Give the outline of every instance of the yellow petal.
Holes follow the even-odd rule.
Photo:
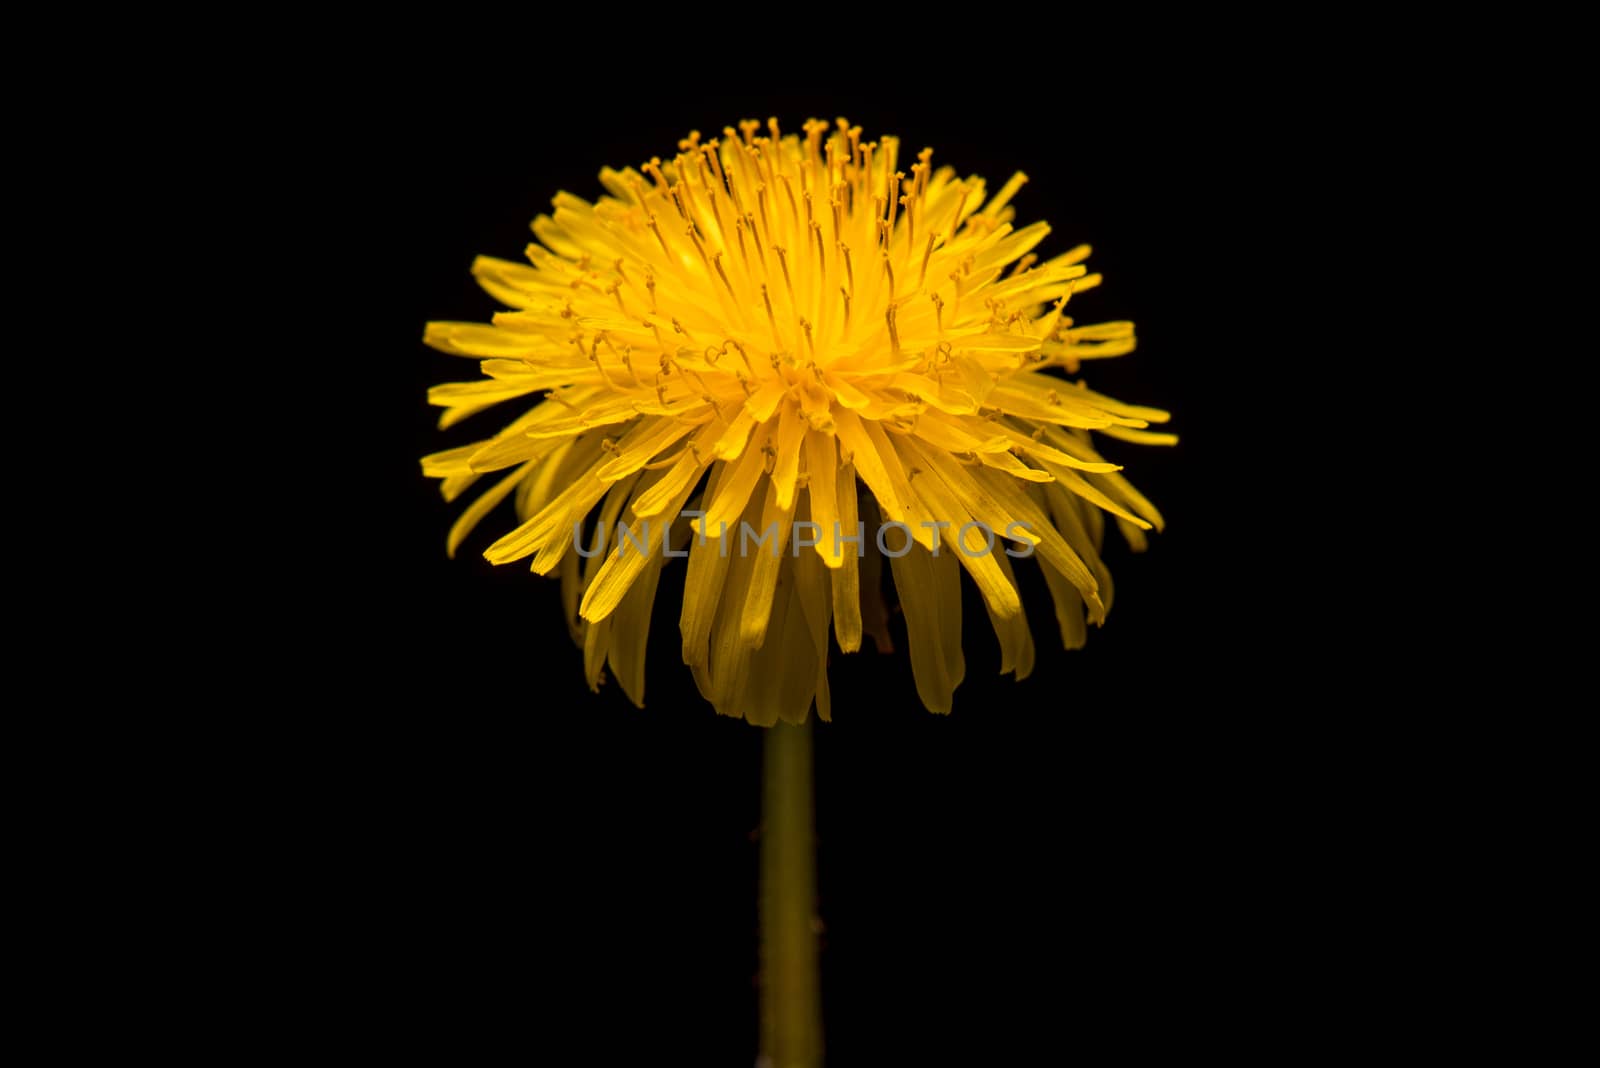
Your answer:
[[[1151,524],[1157,530],[1164,529],[1164,520],[1160,512],[1122,475],[1115,473],[1103,473],[1090,476],[1093,483],[1101,488],[1109,495],[1121,501]],[[1062,450],[1087,460],[1100,460],[1099,456],[1088,443],[1075,435],[1054,427],[1050,427],[1045,429],[1047,438]]]
[[[485,445],[485,441],[470,444],[440,451],[423,457],[421,462],[424,477],[443,478],[473,473],[468,463],[471,456]]]
[[[1052,482],[1052,476],[1048,471],[1031,468],[1021,462],[1009,452],[982,452],[977,454],[981,463],[996,470],[1001,471],[1021,480],[1042,483]]]
[[[747,409],[742,408],[734,416],[713,448],[713,455],[719,459],[731,460],[741,456],[745,451],[747,442],[751,432],[757,425],[756,417]]]
[[[478,256],[471,266],[471,272],[485,290],[503,303],[515,308],[527,308],[554,302],[568,287],[528,265],[486,256]]]
[[[836,548],[834,534],[837,530],[842,537],[855,531],[844,529],[840,519],[836,487],[838,459],[833,436],[817,430],[808,430],[803,437],[809,490],[807,494],[811,519],[819,528],[815,550],[829,568],[841,567],[843,544]]]
[[[1067,467],[1082,471],[1106,473],[1118,471],[1118,466],[1102,461],[1088,461],[1053,447],[1019,430],[994,423],[989,423],[1005,440],[1015,446],[1020,452]],[[1104,428],[1101,432],[1106,433],[1121,428]]]
[[[586,681],[592,691],[598,692],[604,666],[610,643],[612,624],[610,618],[587,624],[584,636],[584,667]]]
[[[863,630],[861,611],[858,545],[844,544],[838,567],[830,570],[832,611],[837,642],[844,653],[859,651]],[[839,524],[843,536],[856,536],[858,524],[857,492],[854,466],[848,463],[838,472],[836,502]]]
[[[1031,674],[1034,665],[1035,651],[1025,610],[1008,617],[999,615],[990,608],[988,614],[1001,648],[1001,675],[1013,671],[1018,682]],[[1015,577],[1009,561],[1004,552],[996,550],[994,561],[1008,584],[1015,588]]]
[[[742,526],[735,551],[743,555],[748,554],[753,561],[748,593],[742,611],[741,633],[743,640],[755,648],[761,648],[766,638],[769,621],[773,614],[773,598],[785,552],[791,521],[791,512],[778,504],[775,485],[768,479],[761,510],[757,537],[766,541],[760,545],[754,537],[747,542]]]
[[[610,620],[612,630],[608,661],[624,693],[636,707],[644,707],[646,648],[656,589],[665,557],[660,551],[651,553],[643,571],[624,597]]]
[[[428,400],[431,405],[447,408],[438,421],[440,429],[447,429],[471,415],[499,403],[524,396],[546,387],[536,383],[512,383],[491,379],[470,382],[447,383],[431,387],[428,393]]]
[[[806,629],[816,661],[815,679],[813,684],[819,717],[826,721],[831,718],[831,699],[827,680],[828,632],[831,619],[831,605],[829,591],[829,572],[819,557],[814,554],[802,551],[792,563],[795,585],[795,596],[805,617]]]
[[[566,350],[558,349],[547,339],[541,335],[509,330],[481,323],[436,321],[426,324],[423,340],[425,344],[447,354],[482,358],[497,357],[528,357],[540,355],[557,354],[564,358]],[[556,385],[560,381],[548,383]]]
[[[524,520],[536,513],[547,505],[556,486],[564,483],[576,472],[584,470],[600,457],[599,436],[591,435],[582,440],[570,439],[559,443],[554,451],[536,462],[533,475],[519,488],[516,501],[517,516]]]
[[[716,530],[712,529],[707,537],[694,536],[690,546],[680,620],[683,661],[691,667],[707,663],[709,655],[708,645],[729,567],[729,553],[722,551],[722,541],[716,537]],[[718,483],[727,471],[727,464],[716,464],[712,470],[704,497],[709,498],[716,494]]]
[[[561,549],[570,541],[572,522],[581,519],[612,486],[586,473],[577,478],[535,515],[491,545],[483,554],[491,563],[502,564],[538,553],[553,545]],[[561,552],[557,551],[548,564],[552,567],[559,562]]]
[[[995,531],[996,539],[992,549],[984,549],[985,540],[981,531],[973,529],[968,532],[964,549],[960,541],[961,533],[975,518],[944,478],[942,472],[952,465],[951,461],[934,450],[921,448],[912,440],[907,446],[915,451],[925,469],[912,484],[925,501],[928,512],[951,524],[941,532],[941,557],[948,555],[956,559],[971,574],[991,613],[1008,618],[1021,612],[1020,599],[1013,583],[1009,582],[995,562],[995,554],[1002,552],[998,538],[1004,536],[1004,526]]]
[[[1112,499],[1105,493],[1082,477],[1071,471],[1045,462],[1045,469],[1051,473],[1060,485],[1118,517],[1129,522],[1142,529],[1150,529],[1151,524],[1135,515]]]
[[[939,650],[943,659],[945,676],[954,689],[964,680],[965,663],[962,645],[962,603],[958,554],[946,545],[938,554],[928,554],[927,559],[932,580],[930,588],[939,638]]]
[[[913,546],[905,555],[891,558],[895,586],[903,608],[915,685],[920,699],[930,711],[947,715],[951,711],[953,691],[960,680],[950,678],[949,660],[943,647],[941,627],[938,620],[939,600],[935,591],[938,580],[934,572],[932,555],[918,546]]]
[[[1176,434],[1145,431],[1113,426],[1100,429],[1106,436],[1136,444],[1167,446],[1176,445],[1179,439]]]
[[[754,556],[740,555],[735,549],[731,549],[720,604],[711,634],[708,664],[710,692],[706,695],[720,714],[743,717],[745,709],[737,706],[737,701],[744,691],[753,649],[743,638],[741,632],[741,609],[747,597]],[[755,519],[753,512],[746,512],[750,519]]]
[[[903,523],[910,528],[913,539],[931,550],[931,532],[918,526],[918,519],[910,502],[912,495],[905,473],[891,444],[875,421],[863,421],[850,411],[836,412],[837,428],[841,447],[851,452],[854,466],[877,500],[886,520]],[[868,530],[869,537],[876,532]]]
[[[529,460],[535,460],[551,453],[562,443],[558,440],[529,438],[519,429],[503,432],[489,442],[484,443],[470,456],[469,465],[474,472],[485,473],[495,471]]]
[[[668,523],[665,519],[637,519],[629,526],[633,539],[615,546],[585,594],[579,613],[587,620],[594,622],[609,616],[645,568],[651,557],[660,553],[662,542]],[[693,489],[692,482],[681,487],[668,510],[674,517],[682,508]]]
[[[876,649],[880,655],[889,655],[895,650],[889,627],[889,616],[887,604],[883,595],[883,554],[870,545],[859,559],[859,591],[860,631],[873,638]],[[869,492],[861,496],[858,502],[861,518],[868,532],[877,531],[883,523],[874,498]]]
[[[973,482],[982,487],[995,507],[996,519],[1006,519],[997,530],[1004,535],[1006,524],[1016,521],[1028,524],[1029,532],[1036,540],[1036,552],[1043,560],[1047,560],[1073,583],[1097,618],[1103,617],[1103,608],[1098,597],[1098,587],[1090,571],[1050,522],[1041,508],[1024,492],[1020,483],[1006,475],[983,468],[969,469]],[[994,521],[975,508],[974,515],[993,525]],[[948,479],[947,484],[956,485]]]
[[[1085,609],[1084,602],[1077,588],[1047,559],[1041,556],[1038,562],[1051,594],[1063,648],[1068,649],[1082,648],[1086,642]]]
[[[573,641],[581,649],[584,644],[584,630],[588,625],[579,618],[577,611],[582,590],[579,575],[579,558],[577,554],[570,554],[562,560],[560,580],[563,614]]]
[[[776,712],[779,720],[796,724],[804,722],[815,697],[819,675],[817,653],[810,630],[801,595],[796,587],[795,569],[797,561],[791,558],[785,560],[785,567],[773,605],[774,627],[780,627],[779,640],[767,643],[776,662],[771,673],[775,678],[778,696]],[[813,554],[802,554],[815,563]]]
[[[682,421],[657,418],[644,418],[617,442],[610,461],[600,467],[595,475],[604,481],[614,481],[639,470],[656,457],[660,452],[696,429],[694,425]]]
[[[1056,526],[1070,546],[1076,551],[1090,569],[1096,580],[1099,595],[1107,613],[1111,610],[1113,599],[1113,587],[1111,574],[1100,557],[1096,539],[1084,519],[1087,513],[1100,514],[1097,510],[1056,483],[1043,488],[1051,516]]]
[[[453,559],[460,544],[486,515],[507,496],[520,480],[527,476],[533,464],[527,463],[516,469],[479,497],[461,513],[453,525],[447,538],[447,556]]]
[[[769,428],[763,425],[756,430],[750,445],[737,459],[729,462],[728,467],[710,504],[704,510],[706,514],[699,522],[698,529],[711,535],[716,535],[726,523],[731,529],[745,509],[757,482],[764,472],[765,458],[763,450],[770,433]]]
[[[587,591],[622,534],[618,527],[618,521],[634,490],[639,481],[639,476],[633,475],[613,484],[604,497],[598,514],[589,532],[586,551],[591,554],[583,560],[583,589]]]
[[[780,508],[786,511],[792,510],[795,502],[795,490],[805,424],[795,403],[785,403],[780,410],[778,427],[774,440],[776,452],[772,479],[777,495],[777,501]]]
[[[788,390],[785,382],[770,378],[763,381],[747,400],[744,407],[758,423],[768,421]]]

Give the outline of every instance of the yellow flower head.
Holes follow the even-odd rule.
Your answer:
[[[671,161],[599,173],[608,194],[593,204],[562,192],[535,222],[526,265],[481,256],[471,269],[486,290],[511,308],[486,323],[430,322],[424,341],[442,352],[479,359],[484,378],[434,387],[429,402],[444,408],[441,428],[500,402],[536,396],[537,402],[492,438],[425,457],[423,467],[452,501],[485,474],[508,471],[465,510],[448,536],[450,553],[488,512],[513,493],[520,524],[485,551],[494,564],[529,558],[536,573],[561,572],[565,609],[593,688],[608,662],[628,697],[642,705],[645,642],[661,567],[687,554],[680,622],[683,658],[716,711],[766,725],[829,713],[828,628],[846,654],[859,649],[864,631],[890,649],[880,592],[881,556],[888,556],[905,618],[917,691],[928,709],[947,713],[962,675],[960,572],[964,567],[979,588],[1002,650],[1002,671],[1026,678],[1035,656],[1010,561],[1030,555],[1045,572],[1065,647],[1082,646],[1086,624],[1104,621],[1112,585],[1099,553],[1106,511],[1137,550],[1161,514],[1092,448],[1090,432],[1157,445],[1177,440],[1145,429],[1168,414],[1115,401],[1071,380],[1081,361],[1123,355],[1135,347],[1131,322],[1076,324],[1067,303],[1102,280],[1085,270],[1086,245],[1041,262],[1031,251],[1049,232],[1045,223],[1013,227],[1020,172],[990,195],[983,180],[933,166],[928,148],[907,166],[895,137],[868,142],[842,118],[835,127],[813,119],[799,138],[749,120],[709,141],[692,132]]]

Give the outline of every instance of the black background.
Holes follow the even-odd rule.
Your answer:
[[[1322,770],[1334,728],[1307,707],[1324,680],[1288,659],[1300,625],[1281,602],[1336,594],[1295,551],[1279,488],[1292,463],[1281,398],[1300,377],[1295,354],[1273,338],[1280,185],[1292,165],[1261,150],[1262,127],[1239,95],[1202,80],[1145,92],[1156,71],[1049,84],[998,64],[981,77],[910,76],[879,87],[833,78],[784,90],[626,75],[598,88],[567,74],[377,79],[329,98],[296,180],[318,185],[325,212],[310,340],[282,361],[305,380],[335,385],[339,408],[327,426],[302,428],[332,461],[305,471],[334,509],[313,539],[324,558],[297,631],[275,639],[317,681],[298,760],[320,814],[309,861],[353,964],[386,973],[423,1019],[467,1009],[456,1038],[470,1044],[474,1021],[522,1020],[528,1048],[576,1047],[602,1062],[681,1052],[692,1064],[749,1064],[754,1054],[759,729],[715,716],[677,660],[676,605],[682,574],[663,577],[643,711],[611,685],[591,695],[560,618],[556,583],[477,556],[510,518],[495,512],[450,562],[442,546],[453,515],[417,458],[496,429],[496,410],[441,435],[425,388],[473,370],[420,344],[428,319],[485,319],[497,308],[467,274],[475,253],[517,259],[556,190],[594,198],[597,169],[668,155],[683,134],[775,114],[789,132],[810,116],[840,116],[997,184],[1019,168],[1032,179],[1015,201],[1021,221],[1050,220],[1047,255],[1087,240],[1106,284],[1073,304],[1079,320],[1134,319],[1139,351],[1086,370],[1095,389],[1172,411],[1177,448],[1106,447],[1169,520],[1142,557],[1109,536],[1117,603],[1083,651],[1060,650],[1048,596],[1035,570],[1020,568],[1039,661],[1025,683],[997,676],[998,650],[975,592],[966,588],[967,677],[947,718],[917,702],[897,622],[897,655],[833,655],[834,722],[816,730],[824,1001],[830,1064],[944,1063],[965,1046],[1002,1062],[1060,1049],[1081,1022],[1128,1031],[1131,1040],[1233,1026],[1233,999],[1272,1000],[1269,977],[1302,941],[1273,934],[1312,871],[1299,848],[1323,812],[1297,785]]]

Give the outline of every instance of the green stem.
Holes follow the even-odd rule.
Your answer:
[[[822,1034],[815,915],[816,892],[811,725],[809,721],[799,726],[780,724],[767,729],[764,750],[764,825],[760,840],[761,1053],[772,1068],[814,1068],[822,1064]]]

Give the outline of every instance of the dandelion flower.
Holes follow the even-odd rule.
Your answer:
[[[870,142],[843,120],[807,122],[800,137],[748,120],[707,141],[692,132],[672,160],[599,173],[607,195],[592,203],[562,192],[535,222],[525,264],[480,256],[471,271],[489,293],[510,307],[488,323],[430,322],[423,339],[438,351],[479,360],[483,378],[433,387],[443,428],[501,402],[535,402],[494,437],[426,456],[422,466],[452,501],[489,474],[497,477],[463,512],[447,537],[450,554],[495,506],[513,497],[520,523],[484,553],[496,565],[527,559],[537,574],[560,573],[565,611],[593,689],[608,666],[631,701],[643,705],[645,647],[661,568],[676,558],[687,559],[680,625],[683,659],[715,710],[763,725],[829,715],[829,629],[844,653],[858,651],[866,634],[891,651],[880,587],[883,556],[888,557],[906,624],[916,690],[928,709],[947,713],[963,673],[960,571],[975,581],[1000,644],[1003,672],[1026,677],[1036,657],[1012,567],[1024,555],[1044,570],[1064,647],[1077,648],[1110,607],[1113,584],[1099,553],[1106,513],[1137,551],[1162,516],[1095,448],[1091,434],[1157,445],[1177,439],[1148,429],[1168,413],[1111,399],[1074,380],[1082,362],[1127,354],[1136,344],[1131,322],[1076,323],[1067,304],[1102,279],[1086,271],[1087,245],[1041,261],[1032,251],[1050,230],[1043,221],[1016,228],[1012,201],[1027,179],[1019,172],[991,194],[983,180],[933,166],[928,148],[907,165],[893,136]]]

